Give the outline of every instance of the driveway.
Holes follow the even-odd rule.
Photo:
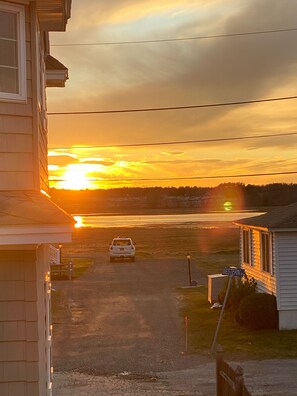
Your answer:
[[[86,274],[78,280],[70,282],[54,282],[53,288],[63,293],[65,304],[65,322],[55,324],[53,340],[54,354],[54,396],[141,395],[176,395],[183,396],[215,394],[215,373],[214,358],[185,354],[185,337],[182,320],[179,315],[178,298],[176,292],[177,287],[187,286],[188,280],[187,265],[184,260],[176,259],[149,260],[139,259],[135,263],[127,262],[108,263],[107,257],[97,253],[94,264]],[[286,395],[296,395],[294,371],[296,366],[294,361],[272,361],[262,362],[244,362],[246,381],[255,390],[254,395],[283,395],[283,381],[288,380],[288,376],[294,380],[286,385]],[[200,283],[205,283],[206,279],[196,272],[193,277]]]

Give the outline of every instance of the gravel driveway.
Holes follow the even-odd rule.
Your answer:
[[[183,260],[175,259],[148,260],[140,259],[134,263],[126,262],[108,263],[106,257],[97,254],[95,263],[85,275],[78,280],[70,282],[54,282],[53,288],[63,292],[67,309],[64,323],[55,324],[53,341],[54,353],[54,396],[137,395],[176,395],[183,396],[215,394],[215,375],[214,358],[185,354],[185,340],[182,321],[179,315],[178,299],[175,291],[177,287],[186,286],[188,281],[186,264]],[[297,395],[294,372],[297,371],[295,361],[272,361],[262,362],[246,362],[242,364],[245,370],[247,382],[254,390],[254,395]],[[195,273],[195,278],[200,283],[205,283],[206,279]],[[286,393],[281,393],[284,383],[289,377],[292,381],[286,385]]]

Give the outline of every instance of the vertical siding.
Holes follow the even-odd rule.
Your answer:
[[[260,232],[256,230],[252,230],[252,239],[251,243],[252,249],[252,265],[247,265],[242,263],[242,267],[244,268],[246,273],[248,277],[253,277],[257,282],[257,288],[259,292],[263,292],[272,294],[276,295],[276,279],[275,275],[271,275],[261,269],[261,241]],[[272,260],[272,264],[275,268],[275,256],[273,255]],[[273,245],[274,247],[275,241],[273,236]],[[273,247],[273,251],[275,250]]]
[[[26,50],[27,84],[27,101],[24,103],[6,102],[0,101],[0,190],[34,189],[33,171],[34,167],[33,158],[33,152],[32,107],[31,52],[31,45],[30,22],[29,7],[25,6],[25,13]]]
[[[39,356],[38,365],[39,381],[40,395],[50,395],[50,390],[51,384],[48,383],[49,373],[51,368],[48,362],[47,355],[50,348],[51,350],[51,338],[49,341],[47,336],[48,332],[48,326],[50,321],[50,317],[46,317],[47,310],[46,305],[46,298],[45,279],[50,270],[49,261],[49,245],[43,245],[37,249],[37,305],[38,323],[39,345]]]
[[[36,158],[38,171],[37,179],[38,179],[39,188],[48,192],[49,187],[48,182],[47,150],[47,135],[48,131],[47,126],[46,103],[46,81],[45,76],[46,72],[45,65],[45,46],[44,39],[45,41],[44,33],[40,31],[37,26],[36,37],[36,43],[38,55],[36,61],[36,99],[36,105],[37,111],[36,115],[37,121],[35,126],[36,130],[35,137],[35,149],[38,154]]]
[[[278,306],[280,310],[297,310],[297,232],[278,232],[277,235],[278,257]]]

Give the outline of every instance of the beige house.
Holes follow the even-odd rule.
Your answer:
[[[240,220],[235,223],[240,227],[240,237],[241,265],[245,270],[248,277],[253,277],[257,282],[257,288],[259,292],[263,292],[275,295],[277,302],[277,307],[279,315],[279,330],[286,330],[297,329],[297,203],[279,208],[259,216]]]
[[[0,396],[43,396],[52,394],[51,333],[49,255],[50,243],[70,242],[73,225],[73,219],[53,203],[47,195],[48,189],[47,154],[47,124],[45,87],[64,86],[67,76],[67,69],[60,63],[49,55],[49,31],[64,31],[70,15],[71,0],[18,0],[12,1],[0,0]]]

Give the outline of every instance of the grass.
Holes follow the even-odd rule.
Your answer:
[[[162,258],[186,258],[188,252],[190,253],[192,262],[197,264],[198,269],[207,274],[220,272],[227,265],[238,265],[239,259],[239,230],[236,228],[195,228],[141,228],[136,227],[132,228],[116,228],[76,229],[73,235],[73,243],[63,245],[63,257],[74,257],[80,255],[89,255],[93,253],[104,253],[108,259],[108,247],[114,237],[119,236],[130,236],[136,244],[136,253],[138,257],[155,259]]]
[[[64,257],[75,257],[97,253],[102,253],[108,260],[108,247],[113,237],[118,236],[130,236],[136,243],[137,256],[150,259],[173,258],[186,258],[188,251],[191,256],[193,279],[196,279],[197,272],[207,274],[221,273],[224,267],[233,265],[238,266],[239,260],[239,229],[221,226],[217,228],[136,228],[119,228],[77,229],[73,235],[73,242],[63,246]],[[240,326],[226,312],[219,334],[218,341],[223,347],[225,352],[232,357],[241,359],[262,358],[290,358],[297,357],[297,331],[278,331],[274,330],[252,331]],[[207,300],[207,287],[187,289],[179,289],[178,293],[182,301],[182,308],[181,313],[182,317],[188,316],[189,322],[189,353],[209,354],[218,321],[219,311],[210,309],[210,305]],[[79,276],[90,264],[90,259],[78,259],[75,263],[75,276]],[[62,301],[58,307],[59,312],[67,316],[67,308]]]
[[[222,345],[224,351],[229,357],[239,359],[250,359],[255,358],[259,359],[280,358],[297,358],[297,331],[285,331],[271,330],[251,331],[244,327],[239,326],[227,311],[224,316],[218,338],[218,343]],[[192,353],[209,354],[220,314],[220,310],[212,310],[207,300],[207,288],[204,287],[189,289],[178,289],[178,293],[182,299],[182,306],[181,313],[182,317],[188,316],[188,339],[189,341],[188,352]]]

